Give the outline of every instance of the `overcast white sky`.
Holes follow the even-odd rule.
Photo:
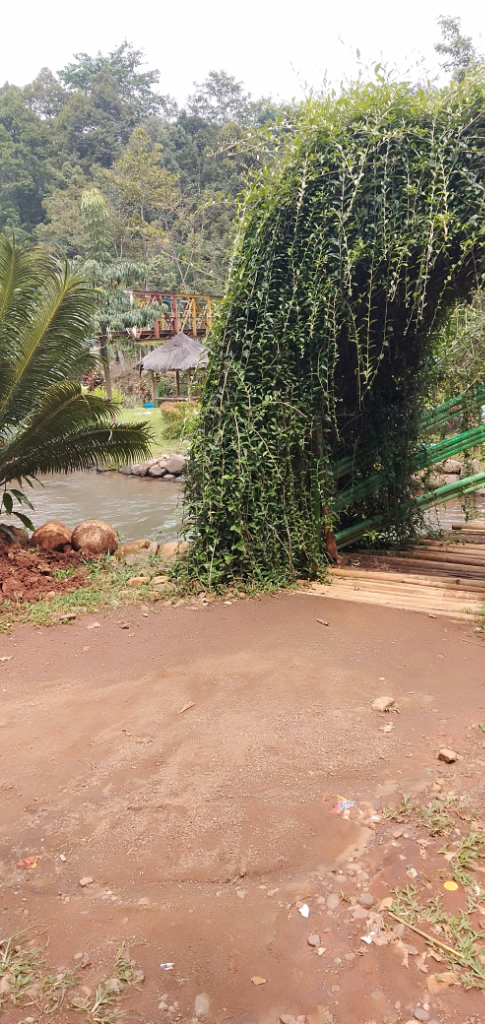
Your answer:
[[[461,16],[463,33],[471,35],[479,50],[485,50],[485,7],[480,0],[412,0],[398,3],[394,0],[251,0],[181,0],[168,4],[153,0],[136,3],[131,0],[83,0],[82,5],[59,0],[25,0],[22,4],[9,1],[2,9],[2,58],[0,80],[22,85],[32,80],[43,65],[56,71],[65,65],[75,52],[107,52],[126,38],[146,53],[148,67],[160,69],[160,92],[172,94],[182,104],[194,81],[202,81],[210,70],[225,70],[243,82],[254,97],[271,94],[282,99],[301,98],[308,88],[319,89],[326,72],[334,84],[359,73],[358,47],[364,64],[383,60],[402,74],[423,58],[431,74],[437,71],[437,58],[432,45],[440,38],[436,20],[439,14]]]

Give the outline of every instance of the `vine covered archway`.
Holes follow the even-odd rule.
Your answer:
[[[187,514],[192,536],[190,570],[207,584],[233,576],[276,579],[319,566],[325,558],[325,525],[341,536],[371,519],[387,539],[401,541],[412,533],[419,510],[410,502],[427,354],[433,337],[457,301],[470,298],[485,271],[485,80],[481,71],[444,91],[384,83],[356,88],[340,99],[307,103],[291,138],[271,167],[265,169],[247,194],[242,210],[226,296],[221,306],[186,487]]]

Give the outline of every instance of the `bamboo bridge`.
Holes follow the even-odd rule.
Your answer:
[[[161,309],[160,316],[153,321],[153,325],[136,329],[136,340],[146,345],[158,345],[161,340],[166,340],[181,332],[195,339],[203,338],[211,331],[215,304],[221,300],[219,296],[151,290],[127,290],[131,304],[140,308],[153,305],[160,305]]]

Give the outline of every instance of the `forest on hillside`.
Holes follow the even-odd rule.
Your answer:
[[[222,296],[226,285],[238,205],[251,176],[259,174],[296,128],[304,105],[277,103],[270,97],[252,98],[241,83],[225,71],[211,71],[205,81],[197,85],[181,108],[171,96],[162,94],[159,71],[146,69],[143,55],[126,40],[106,55],[79,53],[57,74],[44,67],[33,81],[22,88],[6,82],[0,89],[0,228],[16,238],[36,240],[52,252],[85,267],[99,293],[97,328],[124,332],[122,347],[132,349],[132,330],[150,323],[161,312],[159,307],[130,308],[124,290],[135,287]],[[466,387],[484,375],[485,319],[483,292],[479,287],[472,305],[459,306],[437,343],[432,376],[432,402]],[[462,34],[459,18],[439,17],[440,40],[434,47],[440,56],[442,73],[457,81],[484,61],[469,37]],[[374,81],[387,73],[379,63],[373,70]],[[424,82],[415,87],[434,90],[440,84]]]
[[[65,255],[72,261],[96,261],[99,275],[106,277],[106,267],[122,268],[122,284],[147,283],[152,288],[222,294],[237,202],[247,174],[260,155],[250,141],[264,125],[286,121],[291,111],[267,98],[253,100],[240,83],[223,71],[211,71],[206,81],[196,86],[182,109],[170,96],[155,92],[160,73],[144,69],[143,54],[126,41],[105,56],[81,53],[56,75],[46,67],[24,89],[7,83],[0,90],[0,229],[12,228],[17,238],[35,237],[51,250]]]

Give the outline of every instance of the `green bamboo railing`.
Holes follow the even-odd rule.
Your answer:
[[[451,418],[460,413],[465,408],[477,407],[479,410],[485,403],[485,387],[476,387],[463,395],[457,396],[438,406],[421,417],[419,427],[421,433],[428,433],[439,428]],[[346,474],[351,472],[357,461],[362,466],[362,453],[342,457],[337,463],[336,472],[337,479]]]
[[[485,471],[463,479],[457,482],[431,490],[422,495],[409,500],[400,507],[401,519],[408,517],[417,509],[424,511],[434,505],[445,503],[450,500],[461,497],[476,490],[485,485]],[[364,535],[389,522],[389,515],[380,515],[349,527],[334,534],[338,549],[346,547],[360,540]]]
[[[421,446],[413,456],[413,471],[418,471],[436,464],[454,455],[485,442],[485,423],[460,434],[428,446]],[[340,510],[368,496],[394,480],[394,474],[388,473],[375,472],[363,480],[358,481],[340,493],[336,501],[336,508]]]

